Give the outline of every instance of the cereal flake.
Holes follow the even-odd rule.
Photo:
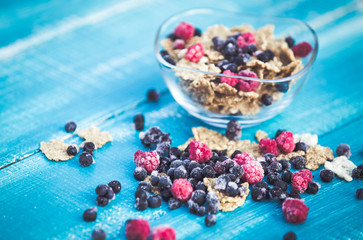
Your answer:
[[[112,141],[113,139],[110,133],[106,131],[101,132],[99,128],[95,127],[90,127],[92,128],[84,129],[78,132],[78,134],[81,138],[85,139],[85,142],[93,142],[95,145],[95,149],[101,148],[101,147],[107,143]],[[84,144],[83,142],[81,145]]]
[[[41,142],[40,145],[41,145],[40,149],[43,153],[49,160],[58,161],[66,161],[74,157],[73,155],[68,155],[67,150],[68,146],[70,146],[70,145],[63,142],[65,141],[61,140],[50,140],[50,142]],[[78,150],[77,145],[73,145],[77,148],[77,152]]]
[[[334,158],[334,160],[330,162],[331,161],[326,161],[324,165],[325,168],[332,171],[339,177],[349,182],[353,180],[352,177],[352,172],[355,167],[356,169],[356,165],[345,157],[346,156],[339,156],[341,157]]]
[[[311,147],[307,150],[305,158],[306,162],[306,164],[305,166],[307,169],[314,170],[318,169],[320,165],[322,165],[328,160],[333,160],[334,158],[333,152],[329,147],[325,147],[318,145],[316,145]]]

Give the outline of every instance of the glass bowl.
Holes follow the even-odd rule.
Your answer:
[[[176,101],[180,105],[190,114],[213,126],[225,128],[228,122],[232,119],[236,119],[243,127],[247,127],[255,125],[272,118],[281,112],[291,103],[293,99],[300,90],[308,78],[313,64],[317,55],[318,47],[318,41],[317,36],[313,29],[305,22],[291,18],[256,16],[233,12],[210,9],[192,9],[172,16],[161,25],[157,33],[155,41],[155,52],[161,71],[163,77],[169,90]],[[284,39],[285,37],[292,36],[297,44],[304,41],[309,43],[313,48],[309,55],[301,59],[302,64],[298,70],[290,72],[288,76],[272,79],[254,78],[243,76],[228,75],[185,66],[177,66],[170,63],[164,59],[161,53],[162,49],[161,40],[167,38],[170,33],[173,33],[175,28],[180,22],[187,22],[204,31],[210,26],[217,24],[221,24],[230,28],[236,26],[243,24],[251,25],[255,30],[267,24],[271,24],[275,25],[274,34],[275,39]],[[230,77],[239,81],[250,83],[254,80],[254,83],[259,82],[259,91],[243,92],[239,91],[231,93],[231,96],[225,94],[223,87],[218,85],[223,77]],[[261,99],[264,92],[273,97],[272,105],[263,104]],[[214,90],[210,92],[211,86],[205,86],[205,80],[210,82],[206,84],[212,85]]]

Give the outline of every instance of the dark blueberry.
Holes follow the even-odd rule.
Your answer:
[[[212,156],[210,160],[210,161],[214,162],[218,161],[219,157],[219,156],[217,152],[212,152]]]
[[[237,44],[235,44],[231,42],[228,43],[224,45],[226,46],[224,46],[222,51],[221,52],[226,58],[233,57],[231,56],[236,56],[237,52],[238,54],[238,49],[236,45]]]
[[[320,177],[323,182],[331,182],[334,178],[334,172],[331,172],[333,171],[326,169],[324,169],[320,171]]]
[[[190,213],[195,214],[196,214],[197,209],[199,206],[198,204],[191,200],[188,200],[188,208]]]
[[[231,169],[235,164],[236,163],[232,160],[228,158],[229,159],[227,159],[224,161],[223,162],[224,166],[225,164],[226,171],[230,171],[228,170]]]
[[[293,232],[289,232],[287,233],[283,236],[283,240],[296,240],[297,238],[296,234]]]
[[[171,161],[170,168],[176,168],[180,166],[183,166],[184,164],[182,160],[174,160],[172,163]]]
[[[237,154],[241,154],[242,152],[238,150],[235,150],[231,156],[231,157],[229,158],[234,159]]]
[[[266,154],[265,153],[264,157],[267,164],[268,165],[270,165],[272,162],[277,161],[276,156],[270,153]]]
[[[285,197],[286,199],[286,193],[279,187],[273,186],[275,187],[270,188],[269,191],[270,198],[275,199],[281,199]]]
[[[142,189],[148,192],[151,192],[151,185],[147,182],[143,181],[139,183],[137,189]]]
[[[92,234],[92,240],[105,240],[106,238],[106,232],[105,234],[104,230],[97,228],[99,229],[95,229]]]
[[[228,36],[225,41],[225,45],[229,44],[230,43],[234,44],[235,46],[237,44],[236,37],[234,36]]]
[[[275,86],[277,90],[283,93],[286,93],[288,91],[289,87],[289,82],[279,82],[281,83],[276,83]]]
[[[213,178],[215,175],[215,170],[210,166],[209,165],[205,166],[202,170],[202,176],[208,178]]]
[[[114,199],[115,195],[115,194],[111,188],[110,187],[107,191],[105,196],[103,196],[110,200]]]
[[[196,190],[192,193],[191,197],[192,201],[193,201],[198,204],[201,205],[203,205],[205,203],[206,197],[206,192],[205,192],[202,190]]]
[[[316,194],[319,190],[320,187],[318,183],[314,182],[310,182],[309,184],[308,182],[308,186],[306,190],[306,193],[311,194]]]
[[[154,175],[151,175],[150,180],[150,184],[155,187],[158,186],[159,181],[159,177]]]
[[[228,176],[224,174],[224,175],[219,176],[216,181],[215,188],[217,190],[222,190],[222,191],[226,190],[227,185],[230,180],[230,178]]]
[[[229,182],[227,185],[226,190],[226,194],[229,196],[234,197],[238,195],[239,194],[238,185],[234,182]]]
[[[194,168],[199,167],[200,167],[200,164],[199,163],[195,161],[191,161],[188,167],[188,172],[190,173]]]
[[[273,185],[275,181],[280,180],[280,175],[277,173],[269,173],[267,176],[267,183],[271,185]]]
[[[181,207],[182,203],[181,201],[172,197],[172,198],[169,199],[168,204],[170,210],[174,210]]]
[[[135,179],[138,181],[143,181],[147,176],[147,171],[142,167],[136,167],[133,174]]]
[[[139,137],[143,145],[148,148],[156,148],[157,144],[158,144],[161,142],[167,142],[171,143],[171,140],[169,134],[166,134],[161,131],[159,127],[151,127],[145,132],[141,132],[139,135]]]
[[[83,216],[84,221],[89,222],[95,221],[97,217],[97,207],[92,207],[84,211]]]
[[[206,200],[207,204],[214,205],[219,205],[220,202],[218,197],[214,191],[211,191],[210,193],[209,191],[206,197]]]
[[[175,168],[171,168],[167,171],[167,175],[172,179],[174,178],[174,174]]]
[[[294,157],[291,159],[292,167],[295,169],[299,170],[304,168],[305,166],[305,158],[302,156],[298,156]]]
[[[239,140],[241,138],[242,132],[242,128],[238,121],[235,119],[233,119],[229,121],[227,125],[227,129],[225,135],[229,140]]]
[[[139,189],[137,190],[136,190],[135,194],[135,198],[145,199],[145,200],[149,197],[149,193],[143,189]]]
[[[109,188],[109,186],[104,184],[101,184],[97,186],[95,190],[97,195],[100,196],[105,196],[107,192],[107,191]]]
[[[243,65],[247,64],[250,60],[251,56],[247,53],[239,53],[235,58],[235,63],[238,65]]]
[[[171,34],[168,34],[168,38],[172,40],[173,41],[174,41],[179,38],[173,33],[169,33]]]
[[[225,43],[224,39],[220,37],[214,37],[212,40],[214,47],[215,50],[220,51],[221,51]]]
[[[188,167],[191,162],[191,160],[187,159],[185,160],[183,160],[183,164],[186,170],[187,168],[188,170]]]
[[[69,145],[67,149],[68,150],[66,150],[68,155],[73,155],[73,156],[77,154],[78,152],[77,148],[73,145]]]
[[[83,152],[79,157],[79,162],[81,166],[86,167],[90,166],[93,162],[94,161],[92,156],[91,154],[87,152]]]
[[[182,178],[186,178],[188,177],[188,173],[184,166],[180,166],[174,170],[174,179]]]
[[[148,200],[147,198],[148,206],[148,207],[152,208],[156,208],[161,206],[162,199],[161,198],[159,195],[152,195],[154,196],[149,196]]]
[[[287,170],[283,172],[281,176],[281,179],[285,182],[290,184],[291,182],[291,180],[292,172],[288,170]]]
[[[167,202],[172,196],[172,192],[171,189],[166,189],[162,191],[161,194],[162,199]]]
[[[357,190],[356,193],[356,198],[359,199],[363,199],[363,188],[361,188]]]
[[[261,200],[265,199],[266,195],[266,190],[267,192],[266,188],[254,187],[253,187],[251,191],[251,196],[254,201],[258,202],[259,201],[263,201]]]
[[[272,104],[273,100],[271,96],[267,94],[263,94],[261,98],[261,101],[263,105],[268,106]]]
[[[172,65],[175,65],[176,63],[174,59],[169,55],[165,55],[161,57],[165,58],[163,59]]]
[[[236,177],[237,176],[231,173],[227,173],[226,175],[230,178],[231,181],[238,183],[240,180],[240,179]]]
[[[230,70],[232,72],[237,73],[237,64],[232,62],[233,63],[229,63],[222,66],[222,71],[226,70]]]
[[[207,188],[202,181],[200,181],[196,184],[195,189],[196,190],[201,190],[205,192],[207,192]]]
[[[196,215],[200,216],[204,216],[206,213],[206,207],[204,206],[198,206],[196,209]]]
[[[85,142],[83,148],[84,151],[90,153],[91,153],[95,150],[95,146],[93,142]]]
[[[69,121],[71,122],[67,122],[65,126],[65,131],[68,132],[74,132],[76,130],[77,126],[75,122],[73,121]]]
[[[278,181],[275,181],[273,185],[276,187],[278,187],[282,189],[284,191],[288,190],[287,189],[287,183],[285,181],[281,180],[276,180]]]
[[[246,47],[245,48],[245,52],[251,55],[253,55],[253,53],[257,51],[257,47],[253,44],[251,44]]]
[[[297,190],[291,190],[291,193],[290,191],[289,197],[294,198],[301,199],[300,192]]]
[[[148,203],[147,199],[136,198],[135,201],[134,207],[139,211],[145,211],[143,210],[147,209],[148,205]]]
[[[308,150],[309,146],[306,144],[302,142],[299,142],[295,144],[295,150],[294,148],[295,153],[297,151],[302,151],[306,152]]]
[[[192,178],[188,178],[188,181],[192,186],[194,189],[195,187],[198,182],[196,179]]]
[[[227,149],[223,149],[225,150],[218,150],[216,151],[219,157],[223,156],[227,156]]]
[[[188,152],[183,152],[180,158],[181,160],[185,160],[189,158],[190,153]]]
[[[223,162],[228,159],[231,159],[227,156],[223,156],[225,155],[221,156],[218,158],[219,163],[220,162]]]
[[[160,53],[161,56],[169,55],[169,53],[165,50],[161,50]]]
[[[265,177],[268,173],[268,167],[267,169],[268,165],[266,161],[260,161],[260,163],[264,171],[264,173]]]
[[[217,175],[220,175],[225,173],[226,169],[225,170],[225,165],[221,162],[216,162],[214,168],[215,171]]]
[[[194,32],[194,36],[201,36],[201,30],[199,28],[195,28]]]
[[[359,164],[357,168],[361,170],[363,170],[363,164],[360,164],[360,166]]]
[[[199,181],[203,179],[202,173],[202,169],[199,167],[197,167],[193,169],[190,173],[190,177],[194,178],[195,180]]]
[[[223,71],[227,69],[224,67],[224,66],[230,63],[227,59],[225,59],[218,61],[216,64],[216,66],[222,70]]]
[[[358,168],[353,169],[352,173],[352,177],[355,179],[359,180],[363,180],[363,171],[362,167],[359,167],[362,166],[363,166],[362,163],[361,165],[357,167]]]
[[[267,183],[264,181],[260,181],[256,183],[252,186],[254,187],[263,188],[267,189],[268,187]]]
[[[157,152],[159,156],[169,156],[170,147],[170,143],[168,142],[161,142],[157,144],[156,151]]]
[[[102,206],[102,207],[106,206],[109,202],[109,199],[105,198],[107,197],[98,196],[96,199],[96,203],[98,206]]]
[[[114,180],[110,182],[109,181],[108,186],[112,188],[113,192],[116,194],[120,192],[121,190],[121,185],[119,181],[115,180]]]
[[[268,167],[268,172],[271,173],[271,172],[280,173],[282,172],[282,167],[281,163],[277,162],[279,161],[275,161],[271,163]]]
[[[169,170],[170,163],[170,159],[163,156],[160,156],[160,163],[158,167],[157,166],[157,171],[162,172],[167,172],[168,168]]]
[[[206,211],[208,215],[213,214],[217,214],[219,210],[219,208],[217,204],[208,204],[206,208]]]
[[[289,161],[285,159],[282,159],[278,162],[280,163],[282,167],[282,171],[289,170],[290,170],[291,166],[290,162]]]
[[[212,214],[211,215],[207,215],[205,218],[205,223],[207,227],[209,227],[215,225],[217,220],[216,215]]]
[[[230,172],[236,176],[237,178],[241,178],[242,177],[244,173],[244,169],[239,165],[235,165],[237,166],[233,166],[230,170]]]
[[[347,144],[341,143],[343,144],[338,145],[338,146],[336,150],[337,155],[340,156],[345,156],[349,159],[351,155],[351,153],[350,146]]]
[[[285,130],[280,129],[278,130],[277,131],[275,135],[275,140],[283,131],[287,131]]]
[[[160,177],[159,180],[158,186],[160,190],[169,189],[171,188],[172,184],[172,183],[169,177],[163,176],[164,177]]]
[[[157,102],[159,100],[160,96],[160,92],[154,89],[150,89],[147,93],[147,100],[150,102]]]
[[[289,36],[285,38],[286,43],[287,43],[289,48],[293,47],[295,43],[295,40],[290,36]]]
[[[172,147],[170,150],[170,154],[175,156],[177,159],[180,158],[180,157],[182,153],[182,152],[179,148],[175,147]]]
[[[265,52],[262,52],[257,55],[257,59],[263,62],[267,62],[271,60],[269,54]]]

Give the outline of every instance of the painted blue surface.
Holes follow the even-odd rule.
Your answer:
[[[247,3],[216,1],[135,1],[131,2],[107,1],[70,1],[67,6],[61,1],[21,1],[0,2],[0,36],[6,35],[0,42],[0,92],[0,167],[0,239],[89,239],[93,228],[102,227],[111,239],[124,239],[124,223],[128,218],[137,217],[148,219],[153,227],[162,224],[169,224],[174,227],[179,239],[280,239],[286,231],[295,231],[300,239],[363,239],[362,202],[355,199],[355,190],[363,186],[360,181],[347,182],[337,179],[324,185],[316,196],[302,195],[310,209],[307,222],[301,225],[290,225],[284,221],[279,204],[274,202],[254,203],[249,196],[245,205],[232,213],[218,213],[218,224],[210,229],[205,227],[203,218],[190,214],[185,207],[171,212],[164,203],[160,209],[137,212],[133,206],[133,195],[137,183],[132,176],[134,166],[132,162],[133,153],[143,147],[137,137],[138,133],[132,129],[132,118],[136,112],[144,112],[146,119],[146,127],[158,125],[166,132],[170,132],[175,146],[181,144],[191,136],[191,127],[206,125],[189,115],[176,104],[165,88],[152,52],[153,37],[159,24],[168,16],[183,9],[205,6],[280,16],[289,16],[308,21],[316,28],[320,42],[320,51],[309,81],[290,106],[282,114],[256,127],[245,129],[242,138],[252,140],[256,130],[263,129],[271,135],[279,128],[289,129],[293,132],[310,132],[319,134],[320,143],[333,149],[342,141],[352,146],[352,161],[358,165],[363,163],[362,134],[363,99],[362,94],[363,83],[359,73],[363,65],[360,59],[363,54],[362,6],[362,2],[336,1],[328,4],[324,1],[276,1],[264,0]],[[79,139],[63,132],[63,124],[70,119],[77,121],[81,129],[100,122],[100,128],[110,131],[115,140],[95,153],[96,164],[86,168],[80,168],[77,158],[61,163],[49,162],[40,152],[19,161],[25,154],[37,151],[40,141],[68,137],[67,142],[80,143]],[[84,210],[95,204],[94,187],[114,179],[120,179],[123,189],[107,207],[99,208],[97,222],[85,223],[81,217]],[[16,40],[22,39],[28,44],[36,36],[52,32],[52,28],[58,30],[51,39],[33,45],[5,59],[1,55],[7,49],[16,50]],[[145,92],[152,86],[164,91],[159,103],[148,103],[144,101]],[[106,10],[104,18],[87,23],[87,16]],[[320,183],[317,170],[313,174]]]

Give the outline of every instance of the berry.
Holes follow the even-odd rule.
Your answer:
[[[298,192],[302,193],[307,189],[308,185],[308,181],[301,176],[293,174],[292,177],[292,188],[295,190],[300,191]]]
[[[278,187],[282,189],[284,191],[288,190],[287,189],[287,183],[285,181],[281,180],[276,180],[273,185],[276,187]]]
[[[202,169],[202,175],[204,179],[204,177],[209,178],[213,178],[215,176],[215,172],[214,168],[208,165],[206,166]]]
[[[188,48],[186,54],[185,53],[185,58],[192,62],[197,63],[204,55],[204,48],[202,44],[200,43],[198,43],[193,45]]]
[[[277,161],[277,159],[275,155],[270,153],[268,153],[264,155],[264,158],[267,164],[268,165],[269,165],[273,162]]]
[[[159,100],[160,96],[160,92],[154,89],[150,89],[147,93],[147,101],[152,102],[157,102]]]
[[[79,157],[79,162],[81,166],[86,167],[90,166],[94,161],[94,160],[91,154],[87,152],[83,152]]]
[[[212,214],[211,215],[207,215],[205,218],[205,223],[207,227],[209,227],[215,225],[217,220],[216,215]]]
[[[235,43],[231,42],[226,42],[221,52],[226,58],[234,57],[238,52],[238,48],[237,48]]]
[[[289,197],[294,198],[301,199],[300,194],[301,193],[297,190],[293,190],[295,189],[291,190],[291,191],[289,195]]]
[[[197,167],[193,169],[190,173],[190,177],[194,178],[197,181],[199,181],[203,179],[202,172],[201,168],[199,167]]]
[[[363,179],[363,164],[362,164],[357,167],[358,168],[353,169],[352,174],[352,176],[354,179],[361,180]]]
[[[174,181],[174,182],[171,189],[172,191],[173,196],[178,199],[185,202],[191,197],[193,190],[193,188],[191,184],[185,179],[178,179]]]
[[[111,188],[115,194],[119,193],[121,190],[121,185],[119,181],[115,180],[114,180],[108,183],[109,188],[110,186]]]
[[[302,142],[299,142],[295,144],[295,150],[294,148],[295,153],[297,151],[302,151],[306,152],[308,150],[309,146],[306,144]]]
[[[170,143],[168,142],[160,142],[162,143],[157,144],[156,151],[159,155],[160,156],[169,156],[170,147]]]
[[[291,48],[291,49],[296,57],[306,57],[312,50],[312,46],[307,42],[302,42],[292,47]]]
[[[142,167],[136,167],[133,174],[135,179],[138,181],[143,181],[147,176],[147,171]]]
[[[148,173],[150,173],[154,170],[156,170],[159,165],[160,161],[159,160],[159,156],[156,151],[144,151],[138,150],[134,155],[134,161],[137,166],[145,168]]]
[[[265,154],[270,153],[276,156],[278,156],[280,153],[279,149],[278,149],[276,141],[274,139],[270,139],[264,138],[266,139],[261,139],[259,143],[259,147],[261,151]]]
[[[245,47],[246,47],[251,44],[255,44],[256,42],[255,35],[250,32],[246,32],[242,34],[243,35],[238,36],[237,41],[237,43],[240,48]]]
[[[185,40],[187,40],[191,39],[194,35],[195,29],[192,24],[186,22],[182,22],[175,28],[174,33],[174,35]]]
[[[282,171],[282,166],[280,162],[276,161],[272,162],[268,167],[268,172],[272,172],[281,173]]]
[[[287,170],[283,172],[281,176],[281,178],[284,182],[289,183],[291,183],[292,172],[288,170]]]
[[[73,156],[77,154],[78,152],[77,148],[73,145],[69,145],[67,148],[67,150],[66,150],[68,155],[73,155]]]
[[[203,205],[205,201],[206,197],[206,193],[202,190],[196,190],[192,193],[191,198],[191,200],[200,205]]]
[[[255,161],[255,160],[252,154],[246,152],[244,153],[238,154],[233,158],[235,159],[232,159],[240,165],[242,165],[246,163],[251,161]]]
[[[267,94],[263,94],[261,98],[261,102],[266,106],[268,106],[272,104],[273,100],[271,96]]]
[[[343,144],[338,145],[337,149],[336,150],[337,155],[339,156],[343,156],[343,155],[347,157],[349,159],[351,155],[351,153],[350,146],[347,144],[341,143]]]
[[[264,171],[260,163],[256,161],[250,161],[246,163],[242,165],[242,166],[244,170],[244,174],[243,176],[248,183],[253,184],[259,181],[261,181],[264,176]]]
[[[289,161],[285,159],[282,159],[278,162],[280,163],[282,167],[282,171],[289,170],[290,170],[291,166],[290,162]]]
[[[154,196],[149,196],[147,200],[148,204],[148,207],[153,208],[155,208],[160,207],[161,203],[161,201],[162,201],[160,196],[158,195],[152,195]]]
[[[191,200],[190,200],[186,203],[188,203],[188,208],[190,213],[195,214],[197,213],[197,210],[199,206],[198,204]]]
[[[96,199],[96,203],[98,206],[102,206],[102,207],[106,206],[109,202],[109,199],[105,198],[107,197],[98,196]]]
[[[181,160],[175,160],[170,164],[170,168],[177,168],[181,166],[184,166],[184,162]]]
[[[146,190],[142,189],[137,189],[135,193],[135,198],[138,198],[146,200],[148,198],[149,194]]]
[[[271,199],[285,199],[286,197],[286,193],[279,187],[275,186],[269,189],[269,194]]]
[[[170,227],[166,226],[159,226],[155,228],[154,228],[152,232],[151,240],[175,240],[176,238],[176,234],[174,229]]]
[[[181,207],[182,203],[181,201],[177,199],[172,197],[172,198],[169,199],[168,204],[170,210],[174,210],[180,207]]]
[[[283,93],[286,93],[289,89],[289,82],[279,82],[281,83],[276,83],[275,86],[277,90]]]
[[[239,79],[237,78],[232,77],[228,77],[222,76],[221,79],[221,83],[225,83],[233,87],[234,87],[239,83]],[[231,70],[224,70],[222,74],[227,75],[237,76],[237,74],[232,72]]]
[[[196,209],[196,214],[199,216],[204,216],[206,213],[206,207],[204,206],[198,206]]]
[[[237,165],[235,166],[233,166],[230,170],[231,173],[237,177],[235,178],[240,178],[242,177],[244,173],[244,169],[241,166]]]
[[[268,164],[267,165],[266,161],[260,161],[261,166],[262,166],[264,171],[264,175],[267,175],[268,173],[268,168],[267,170]]]
[[[273,59],[275,55],[270,49],[268,49],[262,52],[257,55],[257,59],[264,62],[267,62]]]
[[[299,170],[299,169],[303,169],[305,166],[305,158],[302,156],[296,156],[298,157],[293,157],[291,160],[292,166],[293,168]]]
[[[221,175],[217,178],[216,183],[214,187],[216,190],[220,190],[222,191],[226,190],[227,185],[230,180],[231,180],[227,175],[223,174],[224,175]]]
[[[274,173],[269,173],[267,176],[267,183],[271,185],[272,185],[276,182],[274,181],[280,180],[280,175],[278,173],[272,172]]]
[[[217,62],[216,66],[219,67],[222,71],[229,70],[229,71],[233,73],[232,74],[231,73],[225,73],[226,75],[236,75],[234,74],[233,74],[237,72],[237,64],[235,63],[231,63],[226,59],[223,60],[221,60]],[[233,81],[236,80],[234,77]],[[225,82],[228,84],[228,81]]]
[[[281,152],[286,154],[291,152],[294,150],[295,146],[294,138],[292,133],[288,131],[284,131],[276,138],[276,142],[278,147]]]
[[[240,53],[235,57],[235,61],[236,65],[243,65],[247,64],[250,60],[251,57],[250,54],[246,53]]]
[[[199,28],[195,28],[194,35],[195,36],[201,36],[201,30]]]
[[[304,178],[307,182],[312,182],[313,176],[310,170],[306,169],[305,169],[298,171],[293,174],[293,178],[295,176],[300,176]]]
[[[161,50],[160,53],[161,56],[169,55],[169,53],[165,50]]]
[[[225,44],[225,40],[224,42],[223,38],[219,37],[214,37],[212,40],[214,47],[215,50],[220,51],[222,50]]]
[[[320,171],[320,177],[323,182],[331,182],[334,178],[334,172],[331,172],[333,171],[326,169],[324,169]]]
[[[109,188],[106,193],[104,197],[110,200],[114,199],[115,198],[115,194],[111,188]]]
[[[172,194],[171,189],[165,189],[161,192],[161,196],[163,200],[167,202],[172,196]]]
[[[189,155],[190,160],[194,160],[198,162],[198,163],[202,163],[208,161],[212,156],[212,152],[207,145],[198,141],[192,141],[189,145],[189,149],[190,157]]]
[[[182,178],[186,178],[188,177],[188,173],[184,166],[182,166],[184,165],[180,166],[174,170],[174,179]]]
[[[266,196],[266,188],[262,188],[254,186],[251,191],[251,196],[254,201],[259,202],[257,201],[262,201]]]
[[[148,148],[155,148],[157,145],[158,144],[162,142],[167,142],[171,143],[171,138],[170,140],[169,134],[166,134],[161,131],[159,127],[151,127],[145,132],[140,132],[139,137],[143,145]]]
[[[263,188],[267,189],[268,187],[267,183],[264,181],[260,181],[256,183],[252,186],[254,187]]]
[[[356,191],[356,195],[357,199],[363,199],[363,188],[361,188]]]
[[[295,43],[295,40],[290,36],[289,36],[285,38],[286,43],[287,43],[289,48],[293,47]]]
[[[182,152],[179,148],[175,147],[172,147],[170,150],[170,155],[172,155],[176,157],[176,159],[180,158],[180,157],[182,153]]]
[[[215,214],[217,214],[219,210],[219,206],[216,204],[208,204],[206,208],[206,211],[208,215]]]
[[[202,181],[201,181],[197,183],[195,187],[195,190],[201,190],[205,192],[207,192],[207,188]]]
[[[132,219],[127,221],[126,229],[126,238],[129,240],[146,240],[150,234],[150,226],[148,222],[148,221],[141,219]]]
[[[188,172],[191,172],[194,168],[199,167],[200,167],[200,164],[199,163],[195,161],[191,161],[188,167]]]
[[[226,171],[229,171],[234,165],[235,167],[235,162],[232,160],[228,158],[222,162],[224,165],[226,169]]]
[[[84,221],[89,222],[95,221],[97,217],[97,207],[92,207],[84,211],[83,216]]]
[[[164,60],[173,65],[176,65],[176,63],[174,59],[169,55],[165,55],[163,56]]]
[[[97,195],[100,196],[104,196],[106,195],[109,188],[109,186],[104,184],[101,184],[97,186],[95,190]]]
[[[147,209],[148,205],[148,203],[147,199],[140,198],[136,198],[135,201],[134,207],[139,211],[143,211]]]
[[[179,38],[173,33],[169,33],[171,34],[167,34],[169,35],[167,36],[170,40],[174,41]]]
[[[70,121],[66,123],[65,127],[65,131],[69,133],[70,132],[74,132],[76,130],[77,126],[75,122],[74,121]]]
[[[172,187],[172,183],[169,177],[164,176],[159,178],[158,186],[160,190],[170,189]]]
[[[320,187],[318,183],[314,182],[310,182],[309,181],[308,186],[306,190],[306,193],[311,194],[316,194],[319,190]]]
[[[196,179],[192,178],[188,178],[188,182],[190,183],[193,188],[195,188],[195,187],[198,182]]]
[[[182,39],[176,39],[173,44],[173,49],[184,49],[185,47],[185,41]]]
[[[296,240],[297,238],[296,234],[293,232],[289,232],[287,233],[283,236],[283,240]]]
[[[283,213],[287,222],[292,223],[301,223],[305,222],[306,219],[308,214],[309,209],[302,200],[298,199],[295,199],[287,198],[282,205],[282,207]]]
[[[84,151],[92,154],[95,149],[95,146],[93,142],[85,142],[83,148]]]
[[[226,194],[229,196],[234,197],[238,195],[239,194],[238,185],[234,182],[228,182],[226,189]]]
[[[151,192],[152,188],[151,190],[151,185],[147,182],[143,181],[139,183],[137,189],[138,191],[138,189],[142,189],[148,192]]]
[[[208,205],[219,205],[220,203],[219,199],[215,192],[213,191],[209,191],[206,197],[206,201]]]
[[[240,79],[240,82],[238,86],[239,90],[246,92],[255,91],[259,87],[260,83],[261,82],[244,79]],[[248,70],[243,70],[238,73],[239,76],[244,76],[252,78],[258,78],[256,73],[252,71]]]
[[[237,154],[241,154],[242,152],[238,150],[235,150],[232,154],[230,158],[233,159],[234,159]]]
[[[242,127],[236,119],[233,119],[229,121],[227,125],[227,129],[225,135],[229,140],[234,140],[236,141],[240,139],[242,135]]]
[[[95,240],[105,240],[106,238],[106,232],[105,234],[104,230],[98,228],[94,230],[92,234],[92,239]]]

